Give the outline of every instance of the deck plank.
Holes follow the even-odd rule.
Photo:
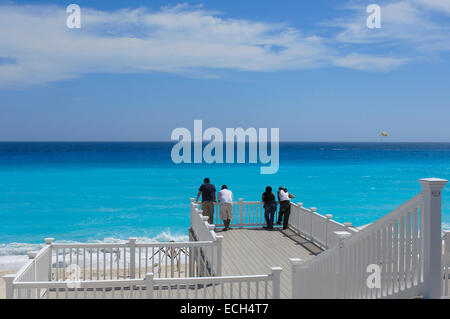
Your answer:
[[[281,276],[281,298],[291,298],[291,269],[289,258],[298,258],[306,260],[316,255],[322,251],[318,247],[301,237],[296,235],[290,230],[283,231],[278,229],[270,231],[260,228],[247,228],[245,229],[234,229],[225,232],[218,230],[218,235],[224,236],[223,245],[223,255],[222,259],[223,267],[222,275],[250,275],[267,274],[271,272],[271,267],[282,267],[283,269]]]

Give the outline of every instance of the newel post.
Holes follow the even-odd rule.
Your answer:
[[[345,267],[345,261],[343,256],[345,247],[344,243],[345,239],[351,236],[351,233],[344,231],[336,231],[334,232],[338,239],[338,247],[336,267],[335,280],[335,298],[338,299],[342,298],[346,294],[343,290],[343,284],[345,279],[342,274]]]
[[[14,294],[13,281],[14,280],[16,275],[14,274],[3,275],[3,279],[5,282],[5,288],[6,292],[5,297],[7,299],[12,299],[14,298]]]
[[[290,258],[289,260],[291,264],[291,283],[292,299],[298,299],[302,298],[300,291],[302,283],[298,280],[297,272],[300,271],[300,267],[302,264],[302,260],[299,258]]]
[[[282,268],[280,267],[273,267],[271,268],[272,272],[271,274],[273,282],[272,284],[273,290],[273,299],[280,299],[281,280],[281,276]]]
[[[239,228],[243,228],[244,223],[243,222],[243,210],[244,202],[243,204],[244,199],[243,198],[239,198],[239,204],[238,202],[239,208]]]
[[[442,282],[441,271],[442,248],[441,227],[441,192],[443,188],[448,181],[443,179],[433,178],[419,179],[423,189],[423,238],[424,266],[424,297],[436,299],[441,297]]]
[[[135,253],[136,242],[136,238],[129,238],[128,240],[128,244],[130,251],[130,278],[133,279],[135,278],[135,259],[136,251]]]
[[[154,278],[154,274],[152,273],[147,273],[145,277],[146,289],[146,295],[147,299],[153,299],[153,292],[154,284],[153,280]]]
[[[223,236],[216,236],[216,245],[217,259],[217,263],[216,268],[217,266],[216,272],[216,276],[222,276],[222,242],[224,238]]]

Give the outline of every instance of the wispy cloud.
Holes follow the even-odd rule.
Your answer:
[[[363,45],[375,44],[372,48],[378,51],[387,48],[392,52],[396,52],[404,58],[411,60],[415,57],[424,56],[450,50],[450,25],[449,21],[445,22],[438,20],[440,15],[450,9],[450,0],[417,0],[409,1],[404,0],[400,1],[385,1],[381,8],[381,14],[382,28],[375,30],[365,27],[364,22],[367,16],[364,9],[367,3],[359,1],[359,5],[354,3],[346,9],[352,12],[349,17],[333,20],[324,24],[333,27],[337,27],[342,30],[336,35],[336,41],[348,44],[365,44]]]
[[[364,70],[377,70],[386,71],[399,66],[407,61],[407,57],[395,56],[384,54],[369,55],[350,48],[342,51],[329,39],[305,33],[288,25],[224,18],[220,13],[186,5],[162,8],[154,12],[144,8],[119,10],[111,12],[82,8],[82,30],[70,30],[65,25],[67,15],[64,8],[59,6],[45,6],[1,5],[0,12],[0,87],[26,86],[75,78],[91,73],[124,73],[165,72],[198,76],[205,74],[209,77],[215,76],[211,71],[224,69],[257,72],[266,72],[334,66]],[[387,36],[393,39],[413,37],[401,28],[378,36],[368,32],[362,15],[355,21],[334,21],[335,25],[345,28],[337,37],[340,42],[359,43],[382,41]],[[412,6],[400,16],[394,4],[383,11],[383,22],[402,20],[401,24],[412,25],[418,15],[417,9]],[[419,27],[422,32],[433,31],[436,26],[421,18]],[[439,32],[435,45],[444,40]]]

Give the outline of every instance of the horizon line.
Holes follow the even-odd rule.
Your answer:
[[[0,140],[0,143],[177,143],[180,141],[162,140],[126,140],[122,141],[118,140],[114,141],[102,140],[47,140],[41,140],[31,141],[33,140],[13,141],[15,140],[9,141],[5,140],[5,141]],[[336,140],[336,141],[330,140],[332,141],[279,141],[279,143],[378,143],[376,144],[383,143],[450,143],[450,140],[448,141],[392,141],[341,141]],[[203,143],[208,143],[212,141],[203,141]],[[248,143],[248,141],[245,142]]]

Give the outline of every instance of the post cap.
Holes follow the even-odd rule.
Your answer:
[[[243,201],[245,200],[242,198],[237,199],[242,202]]]
[[[282,271],[282,267],[271,267],[272,272],[281,272]]]
[[[317,210],[317,208],[315,207],[311,207],[310,211],[312,212],[316,212]]]
[[[324,216],[328,219],[332,219],[333,215],[331,214],[327,214]]]
[[[195,198],[190,198],[190,201],[193,202],[195,201]]]
[[[352,227],[352,223],[350,222],[344,222],[344,226],[347,227]]]
[[[54,238],[45,238],[45,243],[48,245],[52,244],[52,243],[54,240]]]
[[[419,181],[421,184],[423,188],[427,189],[439,190],[443,188],[448,181],[448,180],[437,178],[422,178],[424,179],[419,179]]]
[[[350,233],[346,231],[334,231],[334,232],[338,238],[338,239],[342,240],[347,238],[351,236],[351,233]]]
[[[292,266],[297,266],[302,264],[304,262],[299,258],[290,258],[289,260]]]
[[[27,252],[28,258],[30,259],[34,259],[36,256],[38,252],[36,251],[29,251],[31,252]]]
[[[302,207],[303,205],[304,204],[300,202],[296,204],[299,206],[297,207]]]
[[[138,238],[133,237],[129,237],[131,238],[128,238],[128,241],[131,243],[135,243],[137,239]]]
[[[2,277],[6,282],[11,282],[15,279],[16,275],[17,274],[7,274]]]

